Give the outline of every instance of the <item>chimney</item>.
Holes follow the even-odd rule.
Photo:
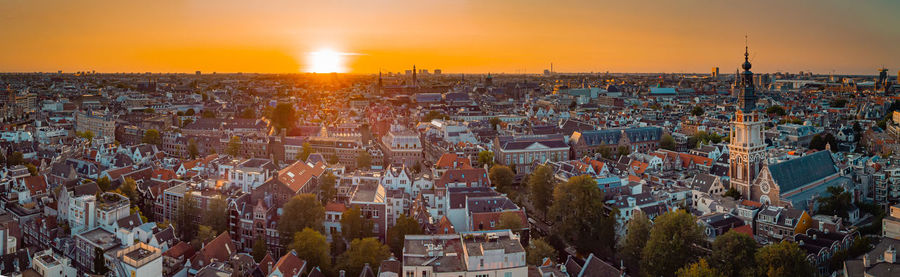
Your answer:
[[[268,274],[271,274],[272,272],[273,267],[273,263],[274,262],[270,261],[268,263]]]
[[[339,273],[339,277],[345,277],[345,272],[346,274],[345,270],[340,270]]]

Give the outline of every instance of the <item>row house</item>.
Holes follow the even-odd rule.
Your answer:
[[[493,141],[493,150],[495,162],[501,164],[509,166],[518,174],[527,174],[531,172],[532,168],[535,163],[543,163],[547,161],[562,161],[569,160],[570,154],[570,146],[566,143],[565,138],[561,135],[522,135],[518,136],[502,136],[496,137]]]

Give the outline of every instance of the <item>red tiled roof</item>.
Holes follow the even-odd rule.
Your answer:
[[[29,176],[24,178],[24,182],[26,187],[30,192],[33,195],[43,194],[47,192],[47,183],[45,178],[42,174],[37,176]]]
[[[173,170],[162,168],[157,168],[152,171],[152,178],[153,178],[166,181],[171,180],[176,178],[176,174]]]
[[[218,261],[227,261],[236,250],[236,248],[228,232],[224,232],[218,236],[207,244],[194,255],[191,259],[191,266],[196,269],[198,269],[210,264],[214,259]]]
[[[322,162],[318,162],[312,167],[301,161],[298,161],[283,169],[278,172],[277,180],[285,185],[295,192],[299,192],[313,177],[321,176],[325,170],[325,166]]]
[[[303,260],[296,256],[294,251],[290,251],[280,258],[273,268],[278,270],[286,276],[290,275],[292,276],[305,270],[306,261]]]
[[[329,202],[325,207],[325,211],[328,212],[338,212],[342,213],[347,210],[347,208],[344,204],[340,203],[333,202]]]
[[[472,168],[470,159],[464,157],[460,157],[454,153],[444,153],[439,159],[435,165],[435,167],[440,168],[456,168],[463,169]]]
[[[732,229],[732,231],[745,234],[751,237],[753,237],[754,236],[753,231],[750,225],[743,225]]]
[[[175,258],[179,258],[192,256],[195,252],[194,248],[187,243],[182,241],[168,249],[163,255],[168,257]]]

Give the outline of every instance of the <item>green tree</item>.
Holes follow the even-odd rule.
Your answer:
[[[349,239],[358,239],[372,237],[373,235],[374,222],[372,221],[362,214],[361,210],[357,207],[350,208],[343,213],[340,221],[341,223],[341,231],[344,238]]]
[[[756,241],[748,235],[734,231],[730,231],[722,235],[717,237],[712,245],[712,254],[709,258],[711,265],[725,276],[734,277],[746,276],[749,277],[754,276],[755,264],[755,255],[758,247]]]
[[[676,277],[724,277],[726,276],[719,271],[713,268],[707,263],[705,259],[700,259],[699,261],[689,264],[684,267],[679,269],[676,273]]]
[[[429,122],[435,119],[439,119],[444,120],[449,119],[449,116],[438,111],[433,110],[429,112],[423,117],[422,121],[425,122]]]
[[[180,201],[176,211],[176,226],[175,230],[179,233],[179,237],[184,241],[192,241],[196,235],[198,230],[198,225],[195,221],[199,215],[200,209],[199,209],[191,191],[184,192],[184,196]]]
[[[295,196],[284,205],[282,215],[277,224],[277,228],[283,241],[283,245],[288,245],[294,234],[305,228],[311,228],[318,231],[322,231],[324,227],[323,223],[325,215],[325,210],[321,203],[314,194],[301,194]]]
[[[510,168],[506,166],[497,164],[490,168],[489,177],[492,184],[502,191],[507,191],[512,188],[512,186],[514,179],[514,174]]]
[[[296,112],[291,104],[285,103],[278,103],[272,113],[272,121],[277,131],[283,128],[292,128],[297,120]]]
[[[742,197],[740,192],[736,189],[734,187],[730,187],[725,193],[724,196],[731,197],[736,200],[740,199]]]
[[[233,157],[237,157],[241,154],[242,146],[241,139],[237,136],[232,136],[227,145],[226,150],[226,154],[227,154]]]
[[[825,150],[827,145],[830,145],[834,151],[838,149],[834,148],[837,147],[837,143],[836,139],[832,134],[828,133],[818,134],[814,135],[809,144],[809,148],[819,150]]]
[[[24,157],[22,152],[16,151],[11,154],[9,158],[8,163],[9,166],[13,166],[20,165],[24,163]]]
[[[28,163],[25,165],[30,174],[30,176],[37,176],[39,172],[37,168],[34,164]]]
[[[650,235],[652,224],[647,216],[643,213],[635,213],[631,220],[627,224],[627,231],[618,253],[619,253],[622,258],[626,268],[632,276],[639,276],[640,268],[640,263],[642,252]]]
[[[138,198],[137,185],[135,180],[129,177],[126,177],[123,183],[118,188],[119,193],[127,197],[131,201],[132,205],[137,205],[140,199]],[[102,178],[106,178],[105,176]],[[108,183],[108,178],[107,181]]]
[[[197,234],[194,240],[194,245],[201,245],[210,242],[219,234],[209,226],[205,225],[197,225]]]
[[[102,275],[106,275],[109,271],[106,265],[106,260],[104,256],[104,252],[100,247],[95,247],[94,250],[93,270],[95,274]]]
[[[402,214],[398,217],[396,225],[388,229],[387,238],[389,247],[395,256],[402,256],[402,251],[406,234],[409,235],[423,234],[423,230],[419,224],[414,218]]]
[[[87,140],[90,141],[95,137],[95,135],[92,131],[88,130],[85,131],[77,134],[78,136]]]
[[[611,159],[613,158],[612,149],[609,147],[601,147],[599,150],[600,153],[603,158],[607,159]]]
[[[695,116],[702,116],[705,112],[705,110],[700,106],[694,106],[692,110],[691,109],[691,114]]]
[[[646,245],[642,252],[641,272],[649,276],[673,276],[678,269],[695,261],[702,254],[696,246],[702,243],[705,237],[701,227],[697,225],[695,217],[685,211],[681,210],[666,213],[656,218]]]
[[[372,156],[366,151],[360,151],[359,155],[357,157],[357,167],[360,168],[370,168],[372,163]]]
[[[496,229],[508,229],[513,231],[517,231],[523,228],[522,218],[519,213],[513,212],[504,212],[500,215]]]
[[[110,188],[111,182],[109,178],[105,176],[98,179],[97,180],[97,184],[99,188],[103,191],[108,191]]]
[[[676,148],[676,144],[674,138],[674,137],[669,134],[664,134],[660,141],[660,146],[661,148],[674,151]]]
[[[779,243],[771,244],[761,248],[756,254],[757,276],[774,277],[782,277],[795,276],[799,277],[806,276],[814,276],[815,272],[812,266],[806,259],[807,253],[803,250],[795,243],[783,241]]]
[[[326,156],[326,161],[330,164],[336,164],[340,162],[338,156],[334,155],[330,155]]]
[[[203,216],[204,220],[203,219],[204,224],[208,225],[217,234],[227,231],[228,225],[227,203],[221,195],[210,199],[207,205],[207,208]]]
[[[298,153],[296,159],[300,161],[305,161],[309,156],[312,152],[312,150],[311,146],[308,142],[304,142],[302,145],[302,152]]]
[[[786,112],[784,108],[778,105],[774,105],[767,108],[766,111],[767,114],[774,114],[778,116],[782,116],[786,115]]]
[[[361,239],[353,239],[350,245],[350,249],[338,257],[338,268],[347,271],[346,276],[359,276],[361,270],[365,264],[369,264],[370,266],[377,267],[381,262],[390,257],[390,251],[388,247],[382,244],[375,238],[365,238]]]
[[[190,118],[186,118],[188,119],[183,120],[180,125],[183,127],[187,127],[188,126],[194,122],[194,120]]]
[[[629,148],[629,147],[623,145],[618,147],[618,153],[617,151],[618,156],[626,156],[630,154],[631,152]]]
[[[530,191],[529,196],[530,199],[534,208],[544,213],[546,213],[551,204],[553,199],[553,173],[551,167],[544,165],[539,165],[532,173],[528,179],[528,186]]]
[[[492,129],[496,130],[498,125],[502,124],[500,118],[496,117],[493,117],[489,119],[489,123],[490,123]]]
[[[144,135],[142,139],[142,143],[152,144],[157,146],[161,145],[162,141],[162,139],[160,134],[158,130],[154,129],[149,129],[144,132]]]
[[[837,108],[841,108],[845,107],[848,102],[848,100],[839,98],[832,101],[831,100],[830,106],[833,107]]]
[[[839,186],[827,187],[828,196],[820,197],[816,200],[819,204],[817,212],[820,214],[833,215],[839,216],[845,219],[848,218],[848,212],[852,207],[852,195],[844,190],[844,188]]]
[[[532,265],[538,266],[542,264],[544,258],[548,258],[555,262],[558,257],[558,252],[549,244],[542,238],[532,240],[526,250],[526,258],[527,264]]]
[[[553,203],[550,209],[551,218],[556,219],[553,228],[554,232],[563,239],[572,243],[578,252],[583,254],[592,253],[602,256],[610,256],[614,253],[615,241],[615,231],[617,223],[615,217],[618,212],[614,210],[610,213],[603,204],[604,196],[597,185],[595,180],[587,175],[571,177],[567,182],[558,185],[553,191]]]
[[[331,201],[334,197],[336,193],[336,176],[329,171],[323,175],[323,176],[320,182],[319,187],[319,196],[323,204],[324,205]]]
[[[485,165],[489,168],[493,166],[494,155],[492,151],[483,150],[485,151],[480,151],[478,155],[478,164],[482,166],[486,166]]]
[[[191,116],[195,115],[195,110],[193,109],[189,109],[185,112],[185,116]]]
[[[301,232],[297,232],[293,238],[293,242],[288,246],[296,252],[298,257],[306,261],[313,266],[319,266],[321,269],[326,270],[330,269],[331,263],[330,248],[325,236],[317,231],[310,228],[304,228]]]
[[[265,239],[261,236],[257,236],[253,243],[251,255],[255,258],[254,259],[257,263],[261,261],[265,257],[268,252],[266,243]]]
[[[199,153],[198,147],[195,140],[192,138],[188,140],[188,152],[190,159],[196,159]]]

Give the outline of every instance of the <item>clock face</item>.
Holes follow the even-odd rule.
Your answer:
[[[762,192],[768,194],[770,190],[770,186],[768,182],[763,182],[760,186],[760,188]]]

